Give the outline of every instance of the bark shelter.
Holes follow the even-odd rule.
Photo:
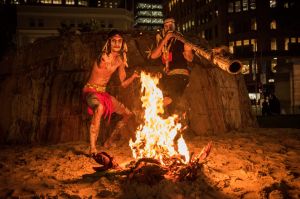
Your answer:
[[[99,54],[106,39],[106,34],[100,33],[86,33],[79,35],[72,35],[61,37],[46,38],[38,40],[34,43],[4,57],[0,63],[0,100],[1,104],[0,121],[0,131],[1,143],[58,143],[71,141],[88,140],[89,118],[82,103],[81,91],[89,75],[92,64]],[[195,135],[212,134],[220,134],[243,128],[256,126],[256,119],[251,114],[250,104],[244,80],[242,75],[232,75],[208,63],[204,64],[195,63],[190,78],[190,83],[183,96],[182,105],[186,108],[190,133]],[[157,72],[161,70],[160,60],[148,60],[146,51],[155,43],[155,35],[129,33],[124,35],[129,48],[128,57],[129,67],[126,74],[131,75],[135,70],[142,71]],[[121,88],[117,75],[114,75],[109,87],[109,92],[115,96],[137,115],[142,113],[140,97],[140,83],[136,81],[126,89]],[[99,141],[102,142],[113,129],[118,117],[114,116],[111,126],[104,121],[102,127],[102,136]],[[134,132],[136,125],[129,125],[126,130],[130,135]]]

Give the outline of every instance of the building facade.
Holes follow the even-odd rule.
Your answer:
[[[299,1],[293,0],[271,0],[267,1],[253,0],[164,0],[163,4],[165,15],[174,17],[177,22],[178,31],[185,33],[193,33],[207,40],[212,47],[224,45],[228,47],[230,52],[234,54],[237,58],[241,60],[244,66],[243,71],[249,93],[254,102],[271,94],[275,94],[280,100],[283,113],[300,113],[300,92],[299,88],[300,82],[298,78],[300,50],[300,22]]]
[[[161,28],[163,24],[163,17],[164,19],[163,11],[163,7],[160,0],[141,0],[139,1],[135,1],[134,6],[134,10],[135,22],[134,27],[141,30],[150,30],[148,31],[156,30]]]
[[[90,1],[82,0],[51,0],[23,1],[16,0],[12,1],[6,1],[4,6],[15,7],[16,23],[15,31],[16,35],[16,42],[18,47],[34,42],[37,38],[53,36],[56,36],[60,34],[64,31],[87,31],[93,29],[100,31],[108,31],[112,29],[118,29],[126,31],[132,29],[134,21],[133,13],[125,8],[124,1],[114,0],[109,1],[107,0]]]

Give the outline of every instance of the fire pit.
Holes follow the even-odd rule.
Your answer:
[[[97,162],[104,166],[96,168],[94,170],[103,171],[110,169],[115,169],[127,175],[128,179],[149,184],[153,184],[165,178],[173,181],[194,180],[197,178],[197,172],[201,166],[201,165],[210,152],[212,143],[208,143],[203,149],[200,154],[195,155],[189,151],[182,134],[182,126],[177,115],[173,115],[163,119],[164,110],[163,103],[163,96],[162,92],[157,86],[160,78],[141,72],[141,92],[143,95],[141,99],[143,108],[145,108],[144,116],[144,122],[137,128],[135,140],[130,139],[129,143],[134,159],[125,169],[120,168],[113,158],[104,152],[95,155],[94,158]]]

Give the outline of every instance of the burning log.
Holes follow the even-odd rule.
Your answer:
[[[210,152],[212,145],[210,141],[195,158],[191,158],[188,164],[182,162],[181,158],[176,156],[172,157],[168,160],[165,160],[170,164],[164,165],[159,161],[153,158],[142,158],[132,162],[124,168],[119,167],[119,166],[114,160],[111,156],[104,152],[99,153],[92,157],[99,163],[105,166],[99,167],[94,167],[95,170],[109,173],[108,170],[113,169],[117,172],[110,172],[110,175],[125,175],[129,181],[132,181],[152,185],[157,183],[164,179],[174,181],[172,182],[185,181],[193,181],[197,179],[199,169],[201,169],[203,162],[208,156]]]
[[[164,175],[167,171],[160,163],[159,161],[151,158],[142,158],[137,161],[133,166],[130,171],[128,178],[131,181],[133,181],[141,183],[145,183],[151,185],[155,184],[163,179],[164,179]]]

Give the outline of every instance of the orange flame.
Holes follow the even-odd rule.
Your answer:
[[[145,108],[144,121],[144,125],[140,125],[136,133],[136,139],[134,142],[132,139],[128,142],[133,154],[134,159],[147,158],[153,158],[159,160],[165,166],[171,158],[175,157],[179,158],[181,162],[188,163],[190,158],[188,149],[186,144],[182,136],[177,140],[177,145],[175,146],[174,140],[177,134],[181,129],[181,124],[177,122],[178,118],[178,115],[174,115],[167,118],[163,119],[160,115],[164,113],[163,104],[163,95],[161,90],[157,86],[159,79],[158,77],[153,77],[143,72],[141,74],[141,84],[142,82],[141,91],[144,94],[141,99],[142,101],[142,107]]]

